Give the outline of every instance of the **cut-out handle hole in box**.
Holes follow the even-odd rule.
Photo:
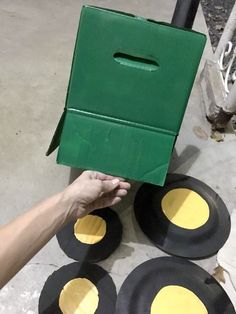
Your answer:
[[[115,61],[122,65],[140,69],[142,70],[151,71],[155,71],[159,68],[159,64],[154,60],[143,58],[127,54],[119,52],[118,52],[113,55]]]

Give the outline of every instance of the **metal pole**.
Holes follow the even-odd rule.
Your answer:
[[[200,0],[177,0],[177,1],[173,17],[171,23],[172,24],[178,27],[187,28],[191,29],[197,12]]]

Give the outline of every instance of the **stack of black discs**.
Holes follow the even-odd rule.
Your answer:
[[[117,296],[116,289],[112,279],[104,269],[97,265],[88,263],[76,262],[62,267],[49,276],[45,283],[39,299],[39,308],[38,306],[39,313],[46,314],[70,313],[95,314],[114,314]]]
[[[95,314],[114,314],[117,295],[115,286],[112,279],[106,271],[101,267],[92,263],[100,261],[109,257],[120,244],[122,236],[122,225],[117,214],[111,208],[102,208],[94,211],[88,215],[66,225],[56,236],[60,246],[67,256],[77,261],[79,261],[62,267],[56,271],[49,277],[45,283],[40,296],[38,309],[40,314],[72,313]]]
[[[149,260],[140,265],[132,271],[124,282],[119,292],[116,307],[116,314],[208,314],[235,314],[234,308],[229,298],[226,293],[217,281],[204,270],[193,263],[183,259],[175,257],[161,257]]]
[[[121,288],[117,297],[115,285],[107,272],[99,266],[91,263],[100,261],[108,257],[119,245],[122,235],[122,226],[117,214],[109,208],[100,209],[73,223],[69,224],[57,234],[59,245],[68,256],[79,261],[62,267],[53,273],[47,280],[43,288],[39,302],[39,313],[45,314],[50,313],[117,314],[234,314],[235,310],[228,296],[218,282],[208,273],[200,267],[185,258],[196,259],[210,256],[216,253],[226,241],[230,231],[230,219],[226,206],[220,197],[206,184],[189,176],[173,174],[168,176],[164,187],[159,187],[149,184],[145,184],[141,187],[136,196],[134,206],[135,215],[142,230],[157,247],[166,252],[179,257],[162,257],[149,260],[138,266],[128,275]]]
[[[93,263],[98,262],[107,258],[111,255],[120,244],[122,237],[122,225],[116,212],[109,208],[102,208],[94,211],[85,217],[69,224],[57,234],[57,239],[60,246],[67,256],[75,260],[89,262]]]
[[[146,184],[142,185],[136,196],[134,206],[135,215],[141,229],[154,244],[162,250],[172,255],[192,259],[198,259],[207,257],[215,254],[223,245],[229,236],[230,228],[230,217],[227,209],[224,203],[217,193],[204,183],[194,178],[185,175],[173,174],[168,174],[164,187],[155,186],[150,184]]]
[[[224,203],[217,193],[204,183],[194,178],[184,175],[168,174],[164,187],[160,187],[149,184],[142,185],[136,196],[134,204],[135,215],[141,229],[156,246],[165,252],[178,257],[163,257],[150,260],[137,267],[127,278],[123,284],[119,293],[116,308],[116,314],[170,314],[231,314],[235,313],[234,307],[226,293],[217,281],[203,269],[186,259],[196,259],[205,258],[215,254],[225,244],[230,232],[230,216]]]

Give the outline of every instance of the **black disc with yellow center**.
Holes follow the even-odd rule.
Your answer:
[[[231,314],[235,313],[234,308],[228,296],[218,282],[204,270],[193,263],[180,258],[172,257],[163,257],[150,260],[138,266],[127,278],[123,284],[118,295],[116,309],[116,314]]]
[[[174,255],[192,259],[196,259],[210,256],[216,253],[223,245],[229,236],[230,228],[230,217],[227,209],[224,203],[217,193],[204,183],[194,178],[185,175],[173,174],[168,174],[164,187],[160,187],[149,184],[142,185],[136,196],[134,204],[134,209],[136,218],[142,230],[155,245],[167,253]]]
[[[80,261],[85,261],[93,263],[103,260],[110,256],[119,245],[122,237],[122,226],[118,216],[114,211],[109,208],[104,208],[96,210],[83,218],[77,220],[77,222],[71,222],[59,232],[57,234],[57,239],[62,250],[72,259]]]
[[[86,263],[76,262],[62,267],[51,275],[50,275],[45,283],[40,296],[38,309],[40,314],[78,313],[85,314],[114,314],[117,295],[115,286],[112,279],[104,269],[97,265]]]

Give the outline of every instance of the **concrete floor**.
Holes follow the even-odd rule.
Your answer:
[[[69,183],[70,169],[55,164],[55,153],[49,157],[44,156],[64,106],[73,50],[81,6],[89,2],[76,0],[30,1],[21,0],[15,1],[1,0],[0,7],[0,75],[1,105],[0,141],[1,180],[0,185],[1,213],[1,224],[5,223],[29,208],[38,201],[62,189]],[[227,134],[224,143],[217,143],[209,138],[210,129],[204,117],[198,78],[195,83],[173,157],[170,170],[190,174],[202,180],[217,190],[231,211],[236,206],[235,192],[236,186],[235,135]],[[72,261],[63,253],[54,237],[0,292],[0,314],[37,313],[38,299],[45,280],[54,270]],[[122,245],[110,258],[100,264],[111,273],[118,289],[129,272],[140,263],[150,258],[165,255],[152,245],[139,229],[133,217],[132,208],[133,198],[139,184],[134,184],[130,195],[116,209],[119,213],[124,226],[124,235]],[[175,5],[175,0],[144,1],[136,0],[123,0],[111,1],[92,1],[88,3],[135,13],[139,15],[165,21],[170,21]],[[193,29],[206,33],[207,29],[200,9]],[[211,273],[215,263],[215,257],[197,262]],[[205,59],[211,57],[211,48],[208,41],[200,68],[201,70]]]

